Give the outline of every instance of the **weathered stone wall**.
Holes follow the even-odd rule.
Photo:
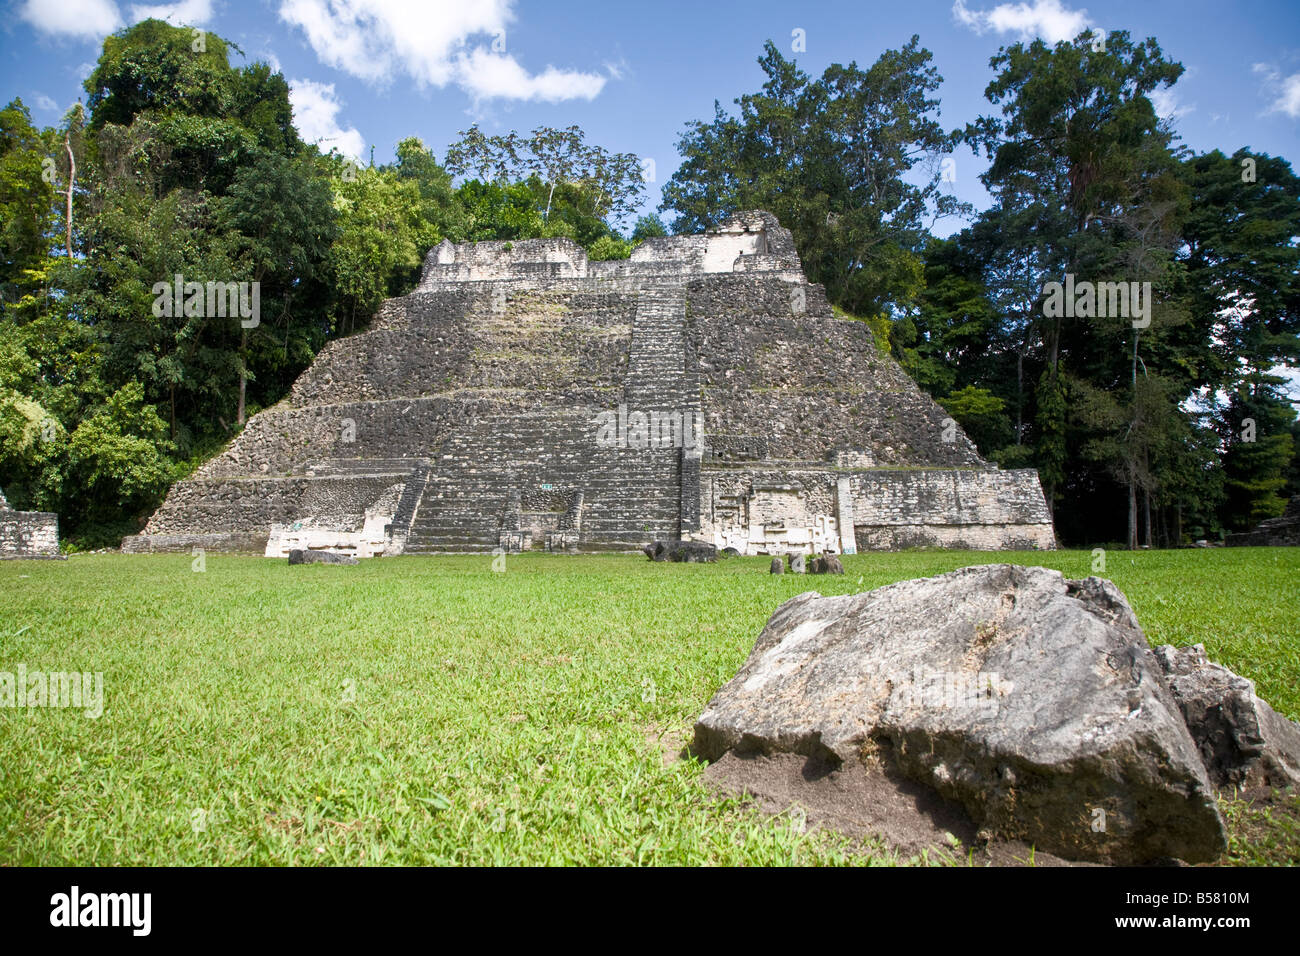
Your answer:
[[[701,270],[706,273],[722,273],[763,271],[775,274],[784,274],[792,281],[803,282],[802,267],[790,231],[781,227],[775,217],[763,211],[753,211],[738,214],[706,233],[706,243]]]
[[[604,261],[594,261],[589,264],[588,274],[590,278],[605,281],[613,280],[640,281],[660,279],[683,279],[697,271],[689,260],[654,260],[616,259]]]
[[[146,528],[147,535],[259,532],[264,537],[274,523],[290,523],[305,515],[315,516],[319,521],[341,529],[361,525],[366,509],[394,483],[394,479],[406,478],[406,474],[350,475],[326,477],[191,479],[172,486],[162,508],[152,516]]]
[[[1300,546],[1300,495],[1291,497],[1282,516],[1262,521],[1253,531],[1227,535],[1224,543],[1228,546]]]
[[[490,416],[451,434],[433,458],[431,478],[417,509],[407,542],[407,550],[483,550],[497,547],[512,495],[518,495],[524,514],[543,514],[539,507],[543,501],[568,501],[573,494],[582,492],[581,538],[587,548],[631,548],[646,538],[674,536],[678,533],[680,482],[677,450],[603,446],[597,442],[597,409],[558,409],[539,414]]]
[[[282,477],[305,474],[310,464],[321,459],[354,457],[388,459],[420,456],[420,449],[436,444],[444,434],[476,406],[440,398],[403,401],[357,402],[295,409],[281,404],[254,416],[226,452],[202,466],[191,481],[259,476]]]
[[[878,353],[869,327],[858,321],[834,319],[820,286],[793,286],[778,279],[722,274],[688,284],[688,307],[692,318],[706,413],[706,430],[716,448],[747,435],[765,440],[765,458],[801,460],[822,460],[836,449],[870,446],[877,465],[987,466],[961,429],[943,427],[948,414],[922,391],[893,360]]]
[[[477,281],[518,278],[527,274],[540,278],[582,278],[587,276],[588,257],[585,250],[570,239],[560,237],[509,241],[489,241],[456,246],[446,241],[431,251],[426,258],[421,284],[421,289],[434,283],[452,281]]]
[[[262,532],[232,533],[227,532],[182,534],[150,534],[146,533],[125,538],[122,543],[122,552],[139,554],[161,552],[172,552],[191,553],[196,549],[213,552],[263,554],[267,546],[269,531]]]
[[[705,468],[702,474],[702,537],[717,545],[757,554],[797,551],[845,550],[846,539],[859,551],[928,547],[983,549],[1052,549],[1055,545],[1053,529],[1036,471],[1030,469],[1006,471],[990,469],[822,469],[761,463],[752,468],[737,466]],[[850,515],[852,530],[840,526],[841,514]]]
[[[58,514],[8,510],[0,512],[0,558],[59,557]]]
[[[685,275],[702,271],[703,261],[709,240],[704,236],[694,236],[657,237],[648,239],[638,245],[631,253],[630,261],[635,264],[658,265],[662,266],[671,264]]]
[[[57,514],[51,513],[16,511],[10,507],[2,492],[0,492],[0,559],[47,558],[60,558]]]
[[[908,471],[872,471],[853,473],[851,483],[858,551],[930,546],[977,549],[1050,549],[1055,547],[1054,530],[1036,470],[949,470],[927,469]]]

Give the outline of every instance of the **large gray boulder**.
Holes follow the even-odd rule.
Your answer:
[[[718,551],[715,545],[706,542],[690,541],[665,541],[657,540],[642,547],[642,551],[653,562],[715,563],[718,558]]]
[[[1278,714],[1255,693],[1254,683],[1207,659],[1203,644],[1177,649],[1169,645],[1159,646],[1154,652],[1190,732],[1197,745],[1210,778],[1217,787],[1249,789],[1261,786],[1300,786],[1300,726]]]
[[[641,551],[646,554],[647,558],[653,562],[663,562],[669,560],[669,545],[661,540],[657,540],[641,547]]]
[[[718,559],[718,551],[715,545],[706,542],[692,541],[682,541],[673,549],[672,560],[690,563],[715,563]]]
[[[824,597],[810,591],[787,601],[772,615],[743,667],[713,698],[695,726],[693,751],[711,761],[731,751],[738,755],[794,752],[836,766],[851,761],[924,785],[959,805],[988,837],[1020,840],[1068,858],[1127,864],[1174,858],[1192,862],[1216,859],[1226,847],[1225,827],[1195,743],[1126,599],[1112,583],[1095,578],[1073,582],[1045,568],[987,565],[900,583],[859,595]]]

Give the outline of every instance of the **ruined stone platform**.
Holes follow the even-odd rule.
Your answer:
[[[54,513],[16,511],[10,507],[2,491],[0,491],[0,559],[61,559],[65,556],[59,551],[58,516]]]
[[[253,417],[229,449],[173,488],[142,534],[124,542],[124,550],[202,547],[283,555],[291,548],[324,548],[362,556],[488,550],[634,550],[650,540],[697,539],[750,554],[913,547],[1052,548],[1055,538],[1038,478],[1033,470],[1001,471],[981,459],[972,443],[875,343],[866,324],[834,318],[822,287],[807,283],[790,234],[769,213],[740,213],[705,235],[650,239],[624,261],[589,261],[583,248],[564,238],[440,246],[430,252],[416,291],[384,303],[368,330],[328,344],[282,403]]]
[[[1282,516],[1262,521],[1253,531],[1226,535],[1225,546],[1300,546],[1300,495],[1291,497]]]

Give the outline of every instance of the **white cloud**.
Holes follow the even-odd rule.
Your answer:
[[[622,80],[629,67],[625,59],[621,57],[617,62],[609,60],[604,61],[603,65],[610,78],[616,80]]]
[[[212,19],[212,0],[182,0],[174,4],[134,4],[131,8],[131,22],[135,23],[144,20],[162,20],[180,26],[202,26]]]
[[[54,36],[97,40],[112,32],[121,25],[121,15],[113,0],[24,0],[18,11],[20,19],[28,23],[39,32]]]
[[[47,112],[58,112],[59,108],[57,102],[48,96],[40,93],[33,94],[33,104],[40,110]]]
[[[1166,88],[1152,90],[1149,96],[1158,118],[1169,120],[1174,120],[1194,112],[1195,107],[1181,105],[1177,95],[1173,90]]]
[[[318,144],[324,153],[334,148],[342,155],[361,161],[365,148],[365,140],[355,127],[342,128],[339,118],[343,103],[338,99],[334,85],[301,79],[291,80],[289,97],[293,110],[295,124],[301,136],[306,142]]]
[[[175,3],[151,5],[131,5],[131,21],[136,22],[151,18],[164,20],[175,25],[200,26],[206,24],[212,19],[213,13],[211,0],[181,0]]]
[[[282,21],[301,29],[320,61],[373,84],[386,84],[399,74],[409,75],[420,86],[443,87],[454,82],[477,99],[559,100],[595,97],[608,79],[599,73],[562,70],[549,65],[540,73],[530,73],[508,50],[508,24],[513,21],[512,0],[482,0],[473,3],[462,0],[281,0],[279,14]]]
[[[486,0],[480,3],[416,2],[397,0],[281,0],[280,19],[303,30],[310,45],[324,63],[371,82],[386,81],[396,72],[405,72],[422,85],[443,86],[453,78],[452,58],[472,35],[504,36],[509,16],[508,4],[499,0]]]
[[[457,82],[476,99],[503,99],[542,100],[553,103],[571,99],[593,99],[602,89],[606,81],[605,77],[594,74],[561,71],[549,65],[541,74],[529,74],[513,57],[492,53],[480,47],[456,58]]]
[[[1032,0],[1032,2],[1002,3],[987,11],[971,11],[966,6],[964,0],[956,0],[952,10],[955,21],[981,34],[991,31],[998,33],[1016,33],[1022,41],[1040,37],[1051,43],[1071,40],[1092,25],[1085,9],[1069,10],[1058,0]]]
[[[1258,63],[1253,66],[1253,71],[1264,79],[1264,92],[1269,102],[1266,113],[1282,112],[1294,119],[1300,119],[1300,72],[1284,78],[1275,67],[1268,64]]]
[[[125,24],[138,22],[151,17],[168,21],[174,24],[203,25],[213,17],[212,0],[180,0],[174,3],[151,5],[131,5],[129,18],[124,18],[115,0],[24,0],[19,9],[19,17],[41,33],[53,36],[77,39],[99,40]]]

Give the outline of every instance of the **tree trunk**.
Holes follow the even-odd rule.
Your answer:
[[[1144,489],[1143,498],[1143,506],[1146,544],[1148,548],[1154,547],[1154,543],[1152,537],[1152,520],[1151,515],[1150,492],[1148,489]]]
[[[1128,549],[1137,550],[1137,506],[1136,483],[1133,472],[1130,468],[1128,479]]]
[[[1017,397],[1016,420],[1016,446],[1022,445],[1023,425],[1022,419],[1023,407],[1023,364],[1024,354],[1023,349],[1017,349]]]
[[[1136,403],[1137,399],[1136,392],[1136,378],[1137,358],[1139,331],[1135,330],[1134,335],[1134,342],[1132,355],[1131,372],[1131,385],[1133,390],[1135,409],[1136,411]]]
[[[65,147],[67,151],[70,164],[66,195],[66,222],[65,241],[67,258],[72,259],[73,202],[73,189],[76,172],[75,158],[70,143],[70,135],[65,132]]]
[[[238,395],[237,426],[243,426],[245,422],[245,410],[246,392],[247,348],[248,333],[246,327],[241,333],[239,391]]]

